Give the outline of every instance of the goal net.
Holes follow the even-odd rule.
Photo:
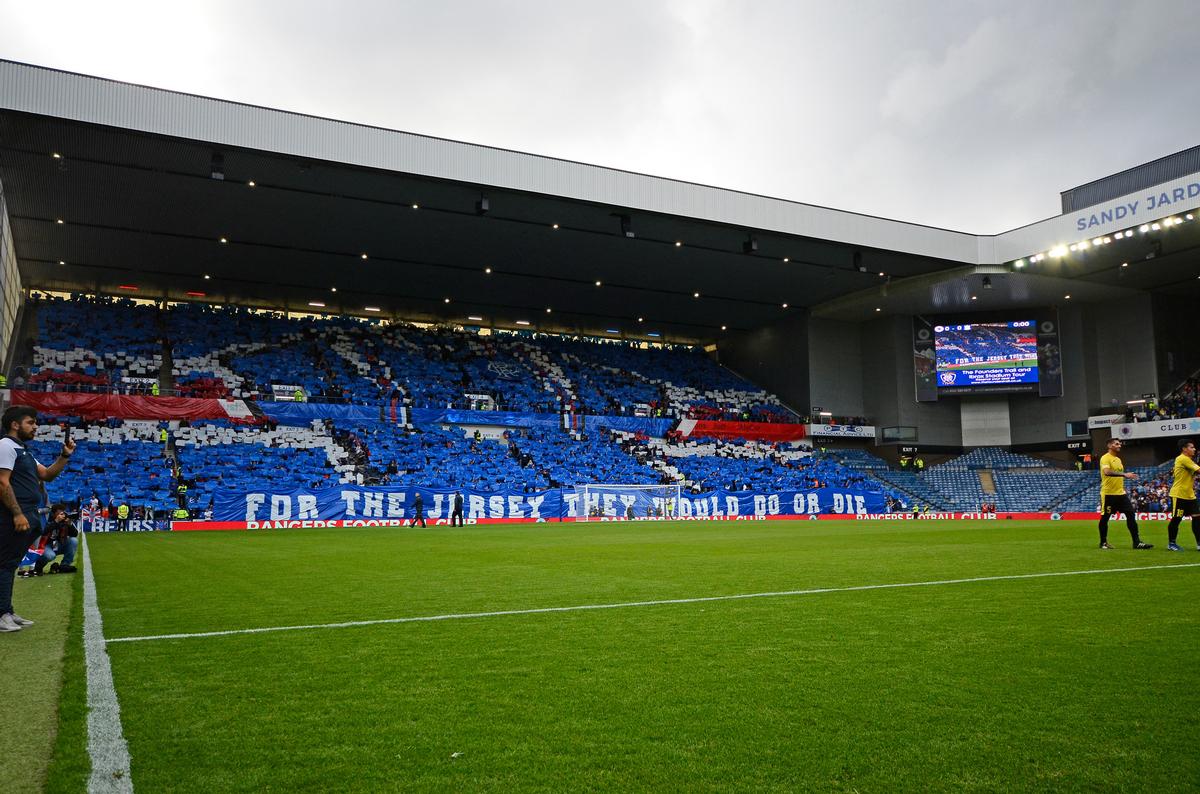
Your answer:
[[[621,520],[667,520],[675,518],[678,514],[681,492],[681,485],[641,485],[586,484],[574,486],[575,500],[570,512],[576,521]]]

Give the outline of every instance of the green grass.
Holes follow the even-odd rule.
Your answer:
[[[1200,567],[1135,572],[230,636],[109,644],[136,789],[145,791],[370,790],[835,790],[1186,790],[1200,778],[1194,741],[1200,704],[1194,672]],[[1095,550],[1094,526],[1062,522],[797,522],[784,521],[348,530],[110,535],[89,537],[107,637],[115,637],[1173,563],[1200,563],[1200,554]]]
[[[53,752],[47,773],[45,792],[68,794],[85,791],[91,767],[87,751],[87,721],[86,670],[84,657],[82,627],[82,572],[72,576],[74,583],[63,663],[62,687],[59,699],[58,720]]]
[[[59,710],[59,694],[63,680],[64,648],[72,602],[73,585],[82,574],[74,574],[15,580],[13,603],[17,612],[36,624],[21,631],[0,635],[0,662],[6,673],[0,680],[0,702],[4,702],[4,758],[0,762],[0,787],[8,794],[42,791],[47,779],[47,771],[54,746]]]

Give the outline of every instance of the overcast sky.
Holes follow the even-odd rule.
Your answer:
[[[270,2],[210,0],[203,2],[43,2],[0,0],[0,57],[138,83],[615,167],[978,233],[998,232],[1058,214],[1059,191],[1200,143],[1200,16],[1196,0],[1041,0],[1037,2],[796,0],[610,0],[602,3],[565,0]]]

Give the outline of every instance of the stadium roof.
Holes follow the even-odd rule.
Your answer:
[[[917,286],[1010,273],[1013,260],[1120,228],[1124,216],[1077,233],[1078,219],[1064,215],[999,236],[979,236],[600,167],[211,99],[0,60],[0,173],[24,283],[31,288],[117,292],[120,286],[137,286],[137,296],[207,299],[270,307],[363,314],[372,306],[382,315],[511,326],[522,320],[551,331],[619,332],[699,342],[772,323],[799,307],[842,306],[849,314],[906,310],[894,297],[903,283],[917,304],[927,299]],[[1200,223],[1037,263],[1007,277],[1016,288],[991,293],[1019,304],[1045,303],[1062,292],[1061,280],[1082,281],[1080,299],[1098,299],[1195,281],[1193,248],[1200,242]],[[1155,255],[1153,267],[1121,268],[1122,259]],[[943,288],[954,308],[974,309],[968,297]]]

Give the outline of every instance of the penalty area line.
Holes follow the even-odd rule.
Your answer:
[[[366,620],[197,632],[108,638],[108,644],[203,638],[307,630],[351,628],[356,627],[543,614],[704,603],[770,598],[794,597],[824,594],[938,586],[1061,577],[1109,574],[1141,571],[1200,567],[1200,562],[1111,568],[987,576],[965,578],[762,592],[724,595],[563,606],[429,615]]]

